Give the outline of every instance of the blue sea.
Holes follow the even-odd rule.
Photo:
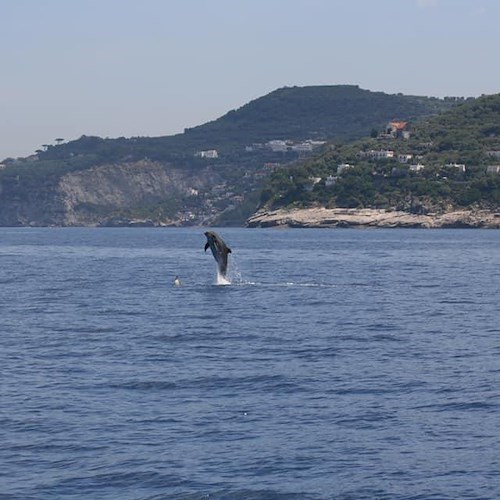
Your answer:
[[[215,262],[210,251],[204,252],[204,229],[4,228],[0,230],[0,499],[117,499],[122,500],[197,499],[500,499],[500,230],[215,229],[232,249],[230,257],[230,285],[217,286]],[[178,274],[183,286],[171,285]]]

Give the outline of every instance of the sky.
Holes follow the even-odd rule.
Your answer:
[[[173,134],[214,119],[278,88],[290,86],[354,84],[368,90],[428,96],[475,96],[500,92],[500,29],[500,0],[0,0],[0,159],[22,157],[32,154],[44,144],[53,144],[56,138],[74,140],[85,134],[104,137],[160,136]]]

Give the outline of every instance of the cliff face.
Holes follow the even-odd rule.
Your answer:
[[[196,172],[146,160],[140,162],[111,165],[106,165],[71,173],[36,186],[23,185],[22,180],[18,180],[17,184],[2,186],[0,192],[0,225],[9,226],[27,225],[36,226],[84,226],[101,225],[124,210],[142,206],[151,206],[169,199],[186,197],[190,191],[205,189],[215,181],[214,175],[204,171],[202,175]]]
[[[137,163],[99,167],[90,170],[67,174],[59,180],[58,191],[64,207],[64,218],[63,225],[79,225],[98,224],[107,216],[123,209],[131,208],[142,205],[150,205],[171,197],[183,194],[194,183],[198,188],[200,182],[180,171],[173,168],[167,168],[160,164],[152,162],[142,161]]]

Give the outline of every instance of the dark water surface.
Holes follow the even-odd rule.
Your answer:
[[[259,230],[223,229],[219,231],[232,249],[232,286],[215,286],[215,263],[209,251],[205,255],[203,229],[5,229],[0,229],[0,392],[0,499],[282,499],[373,498],[423,499],[500,498],[500,231],[462,230]],[[175,274],[182,278],[184,287],[171,286]]]

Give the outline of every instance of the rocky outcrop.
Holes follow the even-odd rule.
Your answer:
[[[496,212],[481,210],[461,210],[438,214],[418,215],[400,211],[391,211],[371,209],[344,209],[340,208],[330,209],[319,207],[315,208],[295,209],[281,209],[270,211],[259,211],[247,220],[247,227],[294,227],[311,228],[334,227],[360,227],[393,228],[397,227],[420,228],[500,228],[500,211]]]
[[[129,220],[121,215],[129,209],[132,213],[135,207],[153,206],[157,203],[174,198],[179,199],[187,196],[194,190],[203,190],[217,182],[216,175],[208,171],[198,171],[176,168],[171,165],[145,160],[136,162],[97,166],[89,169],[69,173],[40,185],[23,185],[21,181],[14,185],[5,186],[0,192],[0,226],[85,226],[108,225],[153,225],[151,220]],[[172,222],[165,219],[162,224]]]

